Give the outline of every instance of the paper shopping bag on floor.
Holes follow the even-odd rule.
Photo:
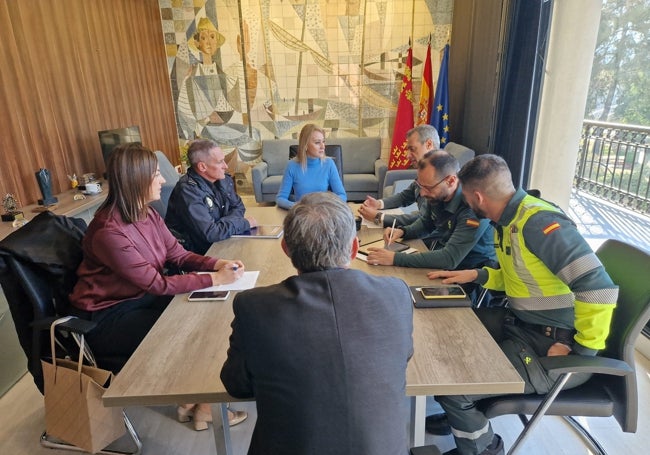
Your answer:
[[[99,368],[82,365],[82,356],[76,361],[55,358],[54,345],[54,323],[51,329],[53,362],[42,361],[45,389],[45,413],[47,434],[83,449],[88,452],[96,453],[126,433],[121,408],[103,407],[102,396],[113,376],[111,372]],[[83,335],[82,338],[80,351],[83,352]]]

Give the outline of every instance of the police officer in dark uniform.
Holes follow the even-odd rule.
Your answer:
[[[188,160],[191,166],[186,174],[180,178],[171,194],[165,219],[167,225],[183,244],[185,248],[203,255],[213,243],[247,231],[257,226],[257,222],[253,217],[245,216],[245,207],[239,195],[235,192],[233,179],[226,172],[228,168],[223,151],[217,144],[209,140],[196,140],[188,148]]]

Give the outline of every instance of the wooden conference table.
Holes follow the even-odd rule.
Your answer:
[[[232,292],[228,302],[187,302],[185,294],[176,296],[102,397],[106,406],[156,405],[201,402],[218,403],[212,406],[217,454],[231,454],[229,430],[225,403],[238,401],[228,395],[219,377],[221,368],[226,358],[233,315]],[[414,354],[408,365],[406,394],[413,397],[410,437],[412,446],[423,446],[426,396],[433,395],[507,393],[523,393],[523,381],[470,308],[444,308],[440,309],[414,309]],[[237,238],[215,243],[206,254],[222,258],[241,259],[249,271],[260,271],[256,286],[272,285],[294,274],[295,270],[280,248],[280,239],[247,239]],[[394,267],[372,266],[355,258],[350,267],[374,274],[397,276],[411,285],[429,284],[425,270]],[[273,207],[253,207],[246,210],[262,224],[280,224],[287,211]],[[380,238],[383,230],[363,227],[359,235],[362,244]],[[413,247],[425,248],[420,240],[411,243]]]

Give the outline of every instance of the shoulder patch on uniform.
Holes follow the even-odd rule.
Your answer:
[[[557,222],[555,222],[542,229],[542,232],[546,235],[560,228],[560,224]]]
[[[473,227],[479,227],[480,223],[477,219],[472,219],[470,218],[466,220],[466,225]]]

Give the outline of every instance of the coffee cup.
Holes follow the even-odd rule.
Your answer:
[[[87,183],[85,186],[84,191],[83,191],[85,194],[92,195],[102,192],[102,188],[100,183]]]

